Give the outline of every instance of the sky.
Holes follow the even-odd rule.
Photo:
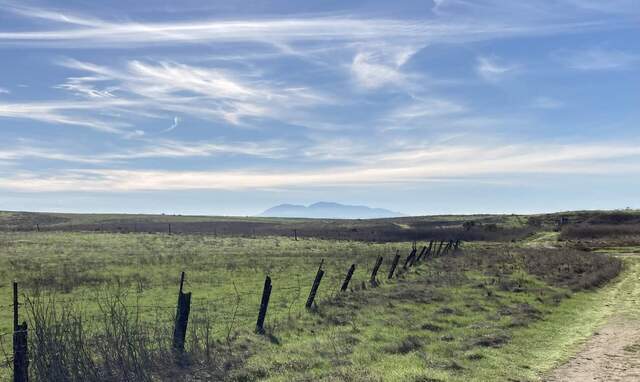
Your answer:
[[[279,203],[305,204],[326,201],[382,207],[412,215],[450,213],[528,213],[583,209],[640,208],[640,7],[635,0],[532,0],[528,1],[468,0],[374,1],[352,0],[302,1],[203,1],[71,1],[0,1],[0,210],[253,215]]]

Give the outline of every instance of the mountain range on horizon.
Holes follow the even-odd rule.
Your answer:
[[[406,216],[405,214],[381,208],[372,208],[367,206],[357,205],[349,205],[332,202],[318,202],[307,206],[291,204],[281,204],[268,209],[261,213],[259,216],[268,217],[316,218],[353,219],[363,219],[386,218]]]

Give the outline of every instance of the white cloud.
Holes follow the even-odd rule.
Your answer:
[[[456,102],[447,99],[429,98],[415,98],[413,102],[405,106],[402,106],[394,110],[387,119],[393,122],[398,123],[406,122],[412,120],[421,120],[430,118],[462,113],[467,111],[466,107]]]
[[[109,78],[103,77],[69,77],[66,83],[55,86],[55,88],[68,91],[76,95],[89,97],[90,98],[112,98],[116,96],[112,93],[119,89],[116,87],[107,87],[103,89],[96,89],[92,83],[106,80]]]
[[[58,161],[71,162],[81,164],[96,164],[106,162],[102,159],[96,158],[89,156],[76,155],[65,153],[50,149],[39,147],[34,147],[22,145],[11,149],[0,149],[0,160],[6,161],[6,163],[13,163],[26,158],[35,158],[53,161]]]
[[[190,171],[92,169],[68,170],[53,174],[42,175],[26,172],[0,177],[0,188],[18,191],[112,191],[208,189],[252,189],[281,187],[336,186],[386,184],[402,183],[407,184],[446,179],[457,180],[478,176],[497,176],[513,174],[631,174],[640,173],[640,164],[629,160],[640,156],[640,147],[620,144],[600,145],[574,144],[570,145],[547,145],[533,146],[529,144],[502,146],[448,146],[416,148],[395,153],[388,153],[372,158],[370,162],[346,166],[310,170],[280,171],[276,172],[263,170]]]
[[[0,94],[10,94],[10,91],[8,89],[0,87]]]
[[[179,124],[181,121],[180,117],[174,116],[173,123],[170,127],[162,131],[166,133],[167,132],[173,131]]]
[[[510,65],[504,64],[500,62],[501,60],[496,57],[483,56],[479,56],[477,59],[476,71],[481,77],[488,81],[497,81],[518,69],[518,67],[514,65]]]
[[[586,71],[609,70],[621,70],[630,68],[640,63],[640,53],[635,53],[624,51],[597,47],[581,51],[566,52],[556,52],[554,55],[569,68]]]
[[[132,106],[132,103],[120,101],[111,101],[98,103],[90,102],[75,102],[53,101],[51,102],[17,103],[0,103],[0,117],[9,118],[16,118],[33,120],[56,124],[86,127],[100,131],[110,133],[122,133],[124,128],[131,126],[127,123],[110,121],[103,121],[92,117],[88,117],[84,115],[70,114],[69,111],[92,111],[101,107],[107,108],[128,106]]]
[[[278,158],[284,156],[287,148],[283,143],[271,141],[263,142],[249,142],[245,141],[229,142],[208,142],[204,141],[198,142],[189,142],[174,140],[147,140],[145,144],[133,150],[117,153],[104,154],[98,157],[105,160],[127,160],[151,158],[209,157],[227,154],[234,155],[242,155],[266,158]]]
[[[234,124],[240,124],[243,117],[268,117],[277,118],[291,110],[326,102],[328,99],[305,87],[282,86],[282,84],[262,79],[256,79],[252,73],[242,74],[216,68],[192,66],[173,62],[155,62],[130,61],[122,70],[114,69],[74,60],[68,60],[61,63],[67,67],[91,72],[92,76],[74,78],[74,84],[94,88],[85,83],[104,81],[117,84],[111,87],[118,90],[118,97],[145,104],[144,110],[159,110],[184,113],[206,119],[218,119]]]
[[[242,124],[245,117],[280,118],[302,113],[306,107],[336,102],[303,86],[289,86],[257,77],[251,73],[238,74],[216,68],[199,67],[170,62],[155,62],[129,61],[124,68],[117,69],[74,60],[65,60],[60,63],[68,68],[88,72],[88,75],[71,77],[55,88],[70,92],[82,100],[72,100],[14,103],[0,103],[0,117],[28,119],[54,124],[81,126],[109,133],[115,133],[129,138],[142,136],[145,132],[139,129],[132,131],[126,129],[132,126],[123,116],[131,115],[149,118],[165,118],[167,113],[177,113],[194,116],[201,119],[222,121],[237,125]]]
[[[373,89],[381,87],[385,85],[401,85],[405,83],[405,76],[395,67],[377,62],[371,53],[358,53],[354,58],[351,66],[351,70],[357,83],[361,86],[365,88]]]
[[[425,46],[408,40],[395,44],[390,44],[383,42],[356,44],[354,46],[357,50],[354,56],[349,69],[357,85],[366,89],[374,89],[386,86],[407,87],[410,85],[410,80],[415,80],[421,76],[410,73],[408,74],[403,71],[403,66],[419,51]]]
[[[291,46],[295,42],[323,42],[335,45],[343,44],[387,42],[389,46],[405,46],[409,44],[420,44],[476,41],[499,37],[522,35],[537,35],[589,27],[584,23],[549,23],[546,17],[530,20],[525,17],[531,13],[531,7],[524,7],[506,17],[500,13],[500,17],[459,18],[453,22],[449,19],[411,20],[399,20],[380,18],[334,17],[310,17],[259,19],[217,20],[191,20],[156,22],[106,21],[89,15],[50,11],[46,9],[18,6],[2,9],[24,17],[49,21],[53,27],[47,30],[0,32],[0,42],[15,44],[35,44],[72,48],[119,47],[214,43],[232,43],[251,42],[270,45],[280,50]],[[475,7],[482,9],[500,9],[505,5],[501,4]],[[445,2],[468,6],[471,2],[460,0]]]
[[[260,142],[252,142],[242,141],[226,142],[222,141],[216,142],[199,141],[193,142],[163,139],[157,140],[139,138],[139,144],[135,149],[121,150],[113,152],[109,152],[86,154],[57,150],[33,144],[16,144],[11,149],[0,149],[0,160],[17,164],[22,160],[28,158],[35,158],[53,161],[59,161],[80,164],[105,164],[132,163],[136,160],[155,158],[161,159],[178,158],[212,157],[224,155],[240,155],[274,159],[284,157],[289,148],[281,142],[272,141]],[[136,135],[136,130],[131,133]],[[141,137],[145,134],[137,134]]]

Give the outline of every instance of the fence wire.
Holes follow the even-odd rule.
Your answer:
[[[113,290],[118,293],[116,297],[105,295],[88,296],[84,294],[59,298],[55,295],[38,295],[32,298],[25,297],[26,302],[18,306],[38,304],[65,304],[72,305],[92,303],[97,305],[97,312],[82,310],[74,313],[70,316],[63,316],[74,320],[89,321],[98,329],[105,325],[109,325],[113,317],[126,317],[135,323],[154,322],[160,324],[151,328],[140,326],[132,327],[135,336],[157,342],[157,333],[171,330],[177,309],[176,305],[168,305],[165,301],[154,304],[130,302],[131,300],[150,296],[157,297],[156,293],[146,293],[155,288],[166,288],[175,284],[177,294],[179,278],[174,281],[123,289],[119,286]],[[184,286],[194,294],[203,286],[212,293],[219,293],[214,289],[219,288],[227,295],[222,297],[206,297],[192,296],[190,310],[192,317],[190,330],[199,333],[206,333],[216,338],[227,336],[239,330],[253,329],[257,319],[263,291],[262,281],[257,281],[243,285],[243,290],[239,290],[235,282],[208,282],[204,281],[192,282],[185,278]],[[265,325],[275,328],[295,313],[304,311],[303,305],[311,288],[313,279],[302,279],[299,274],[294,278],[281,267],[271,267],[272,291]],[[315,298],[316,303],[326,301],[338,295],[350,263],[338,258],[330,258],[321,262],[316,259],[310,259],[302,263],[302,267],[313,277],[316,269],[324,269],[325,275]],[[368,283],[373,268],[379,254],[375,256],[357,256],[356,271],[351,281],[350,288],[358,287],[360,283]],[[22,331],[0,333],[0,353],[0,367],[9,367],[14,360],[6,353],[8,341],[7,337],[26,332]],[[415,266],[434,258],[435,245],[431,253],[408,266]],[[411,251],[402,251],[398,268],[399,272]],[[392,255],[384,257],[382,264],[391,265]],[[386,274],[381,268],[378,277],[386,280]],[[0,309],[13,308],[14,304],[0,305]],[[151,337],[152,333],[156,333],[156,337]],[[118,311],[121,307],[125,311]]]

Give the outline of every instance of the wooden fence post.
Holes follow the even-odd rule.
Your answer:
[[[311,308],[314,302],[314,300],[322,278],[324,274],[324,270],[323,272],[322,267],[324,260],[325,259],[322,259],[310,291],[307,301],[305,305],[306,308],[309,309]]]
[[[427,248],[426,246],[423,246],[420,253],[417,257],[415,261],[415,262],[419,262],[422,259],[426,252]]]
[[[447,253],[450,247],[450,242],[447,242],[447,243],[444,247],[441,253],[442,256],[445,256]]]
[[[298,229],[294,229],[293,231],[294,235],[294,240],[297,241],[298,241],[297,230]]]
[[[352,264],[348,271],[341,287],[341,291],[344,292],[347,290],[349,283],[352,277],[355,270],[356,265],[354,264]]]
[[[440,256],[442,248],[443,248],[444,240],[441,240],[436,251],[435,256],[436,257]]]
[[[416,263],[419,257],[418,255],[417,257],[417,248],[413,250],[413,256],[411,256],[408,266],[411,267],[413,267]],[[420,255],[422,255],[422,252],[424,252],[424,250],[423,248]]]
[[[181,275],[180,287],[178,299],[176,315],[173,338],[173,348],[180,352],[184,352],[185,341],[190,310],[191,293],[183,293],[183,288],[185,276],[183,271]]]
[[[264,329],[264,323],[267,312],[270,296],[272,288],[271,280],[269,276],[266,276],[263,291],[259,313],[256,325],[256,333],[260,334],[264,334],[265,330]]]
[[[27,338],[28,334],[28,328],[25,320],[22,324],[18,324],[19,316],[18,285],[14,280],[13,285],[13,324],[14,329],[13,336],[13,382],[28,382],[28,366],[29,362]]]
[[[370,280],[370,284],[373,286],[377,286],[378,284],[377,279],[376,281],[377,274],[382,263],[383,259],[383,256],[379,256],[373,268]]]
[[[398,251],[397,251],[393,261],[388,275],[388,279],[391,279],[399,262],[400,258]]]
[[[412,260],[415,256],[417,251],[418,250],[414,248],[411,252],[407,257],[405,260],[403,267],[403,269],[405,269],[409,266],[408,265]]]
[[[426,252],[425,257],[428,257],[432,255],[433,246],[434,242],[433,238],[432,240],[430,240],[428,249],[427,250],[427,254]]]
[[[454,246],[454,250],[456,250],[456,252],[459,248],[460,244],[460,240],[458,238],[455,242]]]

